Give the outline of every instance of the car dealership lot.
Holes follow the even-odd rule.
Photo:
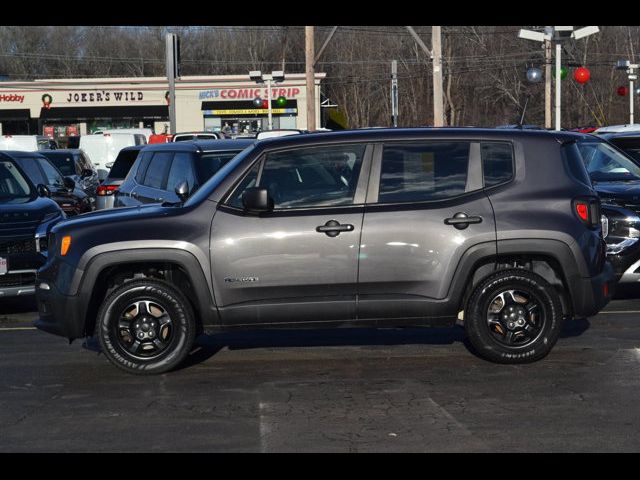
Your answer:
[[[635,420],[639,417],[640,300],[613,300],[599,316],[567,323],[558,344],[546,359],[529,365],[496,365],[468,353],[461,328],[392,330],[357,329],[236,332],[200,337],[198,348],[180,370],[150,377],[128,375],[111,366],[101,354],[33,329],[30,322],[37,316],[28,300],[2,302],[0,321],[0,452],[47,451],[421,451],[433,452],[466,451],[637,451],[640,439]]]

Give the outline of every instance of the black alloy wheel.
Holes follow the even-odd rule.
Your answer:
[[[528,270],[520,269],[509,269],[496,272],[478,283],[468,300],[464,316],[465,331],[473,349],[482,357],[488,360],[500,363],[522,363],[531,362],[544,358],[556,343],[562,327],[563,315],[561,300],[555,288],[539,275]]]
[[[154,374],[167,372],[175,368],[186,358],[194,343],[196,332],[196,324],[192,307],[187,298],[173,285],[163,280],[148,278],[126,281],[107,295],[98,312],[96,332],[103,351],[111,363],[130,373],[143,374]]]

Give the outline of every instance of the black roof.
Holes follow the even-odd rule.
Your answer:
[[[43,154],[46,156],[47,153],[51,153],[56,154],[56,153],[69,154],[78,154],[83,150],[79,149],[53,149],[49,150],[42,150],[37,152]]]
[[[218,139],[214,140],[194,140],[156,144],[152,144],[144,145],[145,151],[172,151],[195,152],[200,151],[204,152],[209,151],[242,150],[255,143],[256,139]]]
[[[597,135],[608,140],[618,138],[640,138],[640,131],[627,131],[623,132],[612,132],[598,133]]]
[[[21,158],[29,158],[40,155],[42,151],[0,151],[0,153],[12,159]]]
[[[561,142],[576,140],[587,135],[575,132],[519,129],[503,129],[467,127],[416,127],[414,128],[377,128],[346,130],[317,133],[301,134],[262,139],[256,141],[256,146],[297,145],[345,141],[373,141],[433,137],[441,138],[446,137],[476,138],[481,137],[489,139],[507,139],[516,138],[529,139],[534,138],[555,140]]]

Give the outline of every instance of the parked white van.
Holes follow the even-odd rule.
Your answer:
[[[153,135],[153,130],[150,128],[123,128],[121,129],[107,129],[96,131],[95,134],[114,133],[126,133],[139,134],[144,135],[147,144],[151,135]]]
[[[146,144],[144,136],[139,134],[125,133],[102,133],[104,134],[84,135],[80,137],[80,147],[89,157],[98,171],[98,176],[100,180],[105,179],[118,154],[122,148],[137,145]]]
[[[48,136],[32,135],[4,135],[0,137],[0,150],[7,151],[7,150],[18,151],[35,151],[56,148],[54,143]]]

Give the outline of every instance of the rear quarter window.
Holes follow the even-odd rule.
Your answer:
[[[561,154],[565,168],[570,175],[576,180],[590,187],[592,187],[591,179],[586,169],[584,160],[576,143],[572,141],[572,143],[563,145],[561,148]]]
[[[481,154],[483,169],[484,183],[485,187],[492,187],[509,181],[513,178],[514,172],[514,157],[512,144],[507,142],[481,142]]]

